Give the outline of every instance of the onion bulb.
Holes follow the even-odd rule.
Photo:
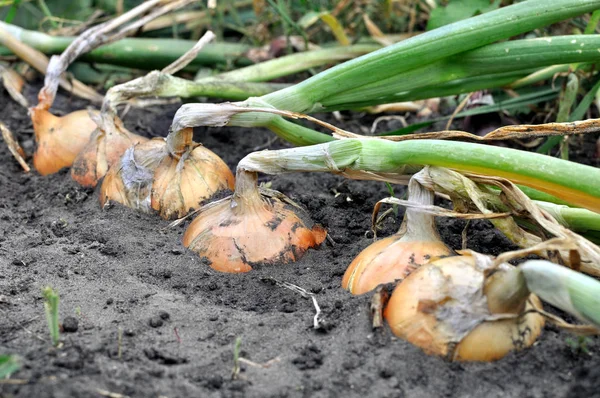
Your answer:
[[[342,280],[342,287],[357,295],[363,294],[374,289],[379,285],[403,279],[419,266],[442,257],[452,256],[454,252],[442,242],[436,229],[434,216],[423,212],[416,208],[407,208],[403,224],[399,233],[373,243],[362,251],[352,262],[347,269]],[[409,201],[424,205],[433,205],[433,193],[425,189],[414,180],[409,182]]]
[[[439,240],[413,240],[405,234],[391,236],[380,240],[373,243],[366,248],[355,258],[347,269],[342,280],[342,287],[356,295],[364,294],[374,289],[379,285],[403,279],[420,266],[436,259],[453,255],[452,250]]]
[[[102,116],[97,116],[95,126],[108,126],[108,128],[97,127],[91,137],[79,153],[74,160],[71,172],[72,178],[82,186],[91,187],[95,187],[100,179],[106,174],[112,164],[118,161],[118,160],[129,147],[147,141],[147,138],[135,134],[128,131],[123,125],[120,119],[115,116],[113,122],[107,125],[102,121]]]
[[[251,271],[255,264],[264,264],[287,263],[299,259],[307,249],[321,244],[326,236],[326,231],[317,224],[310,228],[283,199],[275,195],[265,196],[257,188],[257,174],[238,170],[235,195],[203,207],[200,213],[189,226],[185,233],[183,240],[184,246],[209,260],[211,268],[221,272],[238,273]]]
[[[87,110],[81,110],[70,113],[62,117],[55,116],[46,109],[35,107],[30,109],[37,145],[33,158],[34,167],[42,176],[58,172],[62,168],[71,166],[79,152],[83,149],[88,142],[92,133],[96,129],[96,125]]]
[[[110,170],[102,184],[100,201],[103,206],[109,199],[132,208],[148,212],[156,210],[162,218],[169,219],[181,217],[188,213],[190,209],[197,209],[202,202],[208,199],[220,190],[233,189],[234,177],[227,165],[215,153],[200,145],[192,142],[192,128],[179,132],[177,143],[169,139],[156,138],[131,148]]]
[[[474,253],[444,258],[421,266],[396,287],[383,313],[394,334],[421,348],[426,352],[459,361],[491,361],[499,359],[514,350],[518,350],[532,345],[541,332],[545,320],[539,313],[527,311],[542,306],[538,298],[530,294],[520,270],[504,262],[496,269],[488,268],[491,261],[488,257]]]

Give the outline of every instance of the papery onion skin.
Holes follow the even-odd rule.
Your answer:
[[[115,164],[109,169],[102,182],[100,193],[100,205],[103,207],[107,205],[109,201],[111,201],[122,204],[126,206],[130,203],[121,174],[121,168],[119,164]]]
[[[166,154],[165,140],[161,138],[155,138],[127,150],[119,160],[112,165],[105,176],[100,189],[100,203],[103,208],[110,201],[118,203],[131,208],[145,212],[151,212],[150,199],[154,170]]]
[[[403,241],[401,235],[394,235],[375,242],[368,246],[355,258],[347,269],[342,280],[342,287],[356,295],[364,294],[374,289],[379,285],[403,279],[420,266],[428,262],[444,257],[454,255],[453,251],[440,241]]]
[[[96,130],[88,142],[75,159],[71,171],[72,178],[81,185],[87,187],[95,187],[100,179],[106,174],[111,166],[116,163],[126,150],[132,146],[145,142],[149,139],[127,131],[126,130],[120,133],[108,134]]]
[[[238,203],[228,198],[217,203],[207,206],[189,226],[183,238],[183,245],[209,260],[211,268],[221,272],[236,273],[252,271],[253,264],[263,264],[286,263],[299,259],[308,248],[317,246],[323,242],[327,233],[322,227],[316,225],[311,229],[287,206],[278,199],[254,198],[244,198],[252,203]]]
[[[543,317],[535,312],[500,320],[485,320],[492,314],[487,306],[487,299],[474,295],[478,288],[482,289],[484,279],[483,272],[475,267],[475,260],[470,256],[454,256],[435,261],[419,268],[396,287],[385,310],[384,315],[394,334],[420,347],[427,353],[445,357],[450,360],[465,361],[493,361],[501,358],[510,352],[530,346],[540,334],[544,323]],[[530,295],[529,300],[537,306],[541,305],[537,297]],[[533,307],[528,301],[525,307],[525,312]],[[456,299],[458,292],[464,292],[461,300]]]
[[[234,188],[234,177],[230,169],[221,158],[211,151],[204,147],[199,145],[181,159],[184,163],[180,164],[180,159],[167,155],[155,170],[154,181],[152,187],[151,204],[152,208],[158,211],[160,216],[165,219],[170,219],[182,217],[192,209],[198,208],[201,202],[209,198],[219,191]]]
[[[70,113],[62,117],[58,117],[43,109],[30,108],[30,110],[37,143],[37,148],[33,157],[34,168],[42,175],[54,174],[64,167],[70,167],[78,154],[88,142],[97,125],[90,118],[87,110],[81,110]]]

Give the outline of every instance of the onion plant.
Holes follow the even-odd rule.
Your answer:
[[[0,27],[0,41],[14,49],[18,49],[22,57],[33,62],[38,70],[45,69],[45,78],[44,85],[38,95],[38,104],[30,109],[30,113],[38,145],[34,158],[34,165],[41,174],[50,174],[70,165],[77,154],[85,145],[94,129],[94,123],[88,115],[87,111],[77,111],[61,118],[54,116],[50,111],[60,84],[65,86],[66,79],[64,74],[69,64],[80,55],[102,44],[117,40],[134,32],[150,20],[191,2],[191,0],[179,0],[164,4],[159,0],[150,0],[113,19],[88,29],[76,38],[60,56],[53,56],[48,63],[44,55],[25,45],[6,31],[5,27]],[[101,96],[79,82],[67,83],[67,87],[77,87],[80,93],[85,93],[87,98],[101,102]],[[136,18],[135,22],[128,23]],[[135,143],[140,141],[130,140]]]
[[[348,267],[342,280],[342,287],[353,294],[363,294],[376,288],[380,285],[403,279],[413,271],[422,265],[437,259],[455,255],[454,251],[444,244],[436,229],[434,216],[422,209],[429,208],[434,204],[434,192],[423,187],[416,179],[412,178],[408,185],[408,201],[419,207],[406,209],[404,219],[399,231],[392,236],[376,241],[361,252]],[[377,230],[377,225],[376,217],[373,217],[374,224],[373,231]]]

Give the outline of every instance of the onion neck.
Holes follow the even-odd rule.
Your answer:
[[[38,96],[38,103],[35,107],[35,109],[48,111],[51,107],[53,103],[56,95],[51,92],[48,92],[47,88],[45,87],[44,87],[39,91]]]
[[[50,113],[46,108],[37,106],[30,108],[30,113],[35,135],[36,137],[36,141],[39,143],[42,138],[53,128],[59,119],[58,117]]]
[[[435,225],[435,219],[433,215],[425,212],[420,209],[410,207],[406,209],[403,223],[401,227],[401,232],[404,231],[404,234],[400,241],[434,241],[442,243]],[[416,179],[411,179],[408,185],[408,197],[410,201],[425,206],[430,206],[434,204],[434,193],[423,187]]]
[[[166,139],[168,151],[174,157],[178,159],[192,146],[193,142],[193,128],[188,127],[177,131],[169,133]]]
[[[487,276],[484,285],[484,292],[487,298],[489,310],[492,314],[522,313],[530,293],[527,287],[526,281],[524,276],[520,269],[504,263],[500,268],[493,270],[493,273]]]
[[[253,209],[257,210],[260,208],[265,208],[266,204],[263,200],[258,188],[258,173],[248,171],[238,168],[236,175],[235,190],[232,199],[232,209],[236,209],[236,211],[243,211]]]

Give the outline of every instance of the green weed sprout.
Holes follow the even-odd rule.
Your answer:
[[[0,355],[0,379],[9,378],[12,374],[20,369],[20,363],[18,357],[14,355]]]
[[[48,325],[53,346],[58,346],[59,342],[59,294],[49,286],[43,289],[44,304]]]

